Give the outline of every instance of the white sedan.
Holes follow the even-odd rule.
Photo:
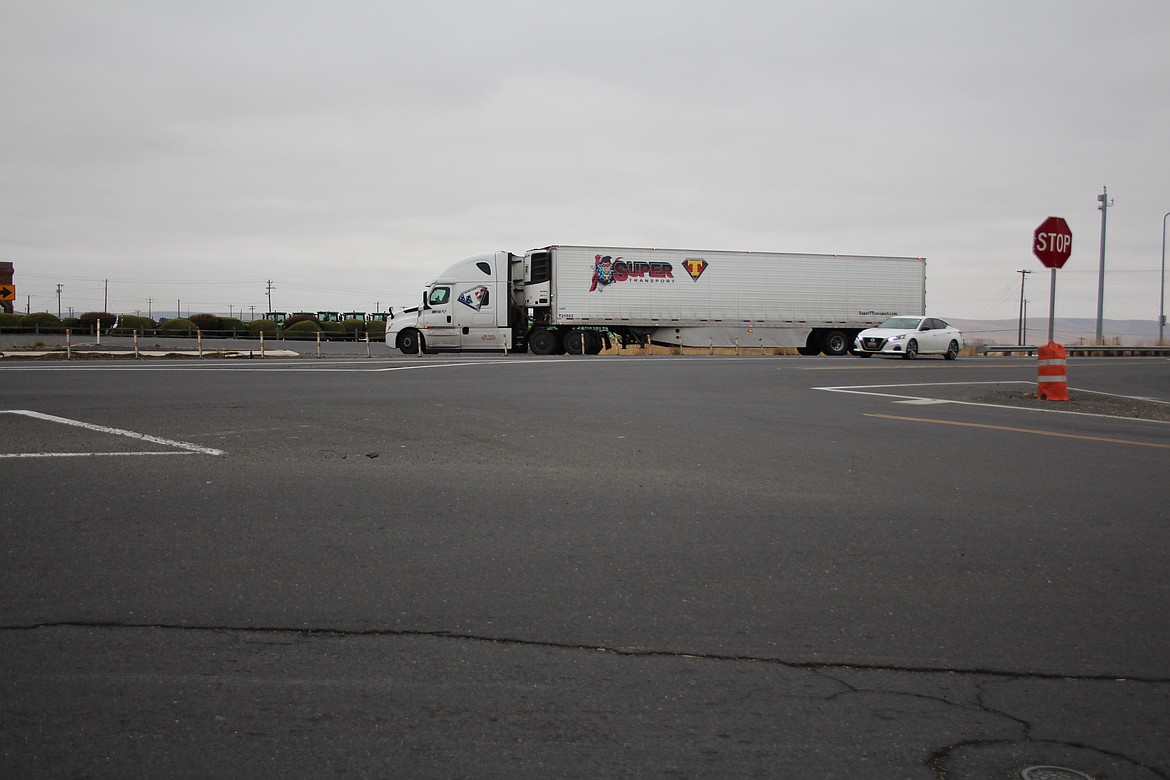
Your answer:
[[[854,340],[853,353],[866,358],[876,354],[900,356],[906,359],[913,359],[919,355],[936,354],[944,356],[948,360],[956,360],[963,343],[960,331],[939,318],[914,316],[896,316],[888,319],[877,327],[861,331]]]

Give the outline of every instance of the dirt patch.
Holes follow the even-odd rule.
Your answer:
[[[1170,422],[1170,403],[1143,400],[1069,390],[1069,402],[1042,401],[1032,392],[1013,390],[995,390],[977,394],[969,400],[976,402],[1044,409],[1056,411],[1086,413],[1157,421]]]

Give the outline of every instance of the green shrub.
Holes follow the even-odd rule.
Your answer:
[[[187,318],[195,324],[196,328],[203,332],[216,331],[220,329],[221,318],[217,315],[210,313],[198,313]]]
[[[287,339],[316,339],[316,334],[321,331],[320,325],[315,321],[308,319],[304,319],[284,328],[284,337]]]
[[[74,330],[77,330],[83,326],[79,317],[67,317],[62,319],[62,323],[63,327]]]
[[[342,321],[345,332],[351,335],[363,333],[365,332],[367,325],[366,319],[347,319]]]
[[[283,325],[286,330],[292,326],[302,322],[311,322],[315,324],[319,324],[319,321],[316,315],[302,313],[298,314],[295,314],[286,318]]]
[[[81,327],[84,329],[92,332],[96,324],[100,322],[101,328],[106,329],[113,327],[117,319],[116,315],[106,312],[87,312],[80,315]]]
[[[157,323],[151,318],[133,315],[121,315],[118,320],[118,326],[110,332],[115,335],[129,336],[136,332],[140,335],[144,335],[148,331],[152,331],[158,327]]]
[[[242,320],[232,317],[220,317],[219,329],[225,333],[222,334],[226,336],[239,335],[246,335],[248,328]]]
[[[11,314],[4,312],[0,312],[0,327],[21,327],[22,315],[15,314]]]
[[[343,340],[347,335],[347,330],[342,322],[324,322],[320,324],[320,328],[323,332],[326,338],[334,340]]]
[[[34,328],[39,332],[48,332],[63,331],[64,328],[59,318],[52,314],[47,312],[38,312],[27,314],[20,318],[20,325],[27,328]]]
[[[248,332],[253,338],[258,338],[262,332],[265,337],[277,337],[280,333],[280,326],[273,320],[262,320],[252,320],[247,325]]]
[[[174,336],[194,336],[197,329],[196,325],[191,319],[183,318],[171,318],[160,324],[159,329],[159,335]]]
[[[384,340],[387,326],[387,322],[374,320],[366,323],[366,327],[365,331],[368,336],[370,341],[375,341]]]

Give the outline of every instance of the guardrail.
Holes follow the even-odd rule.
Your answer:
[[[1120,357],[1145,356],[1170,356],[1170,346],[1077,345],[1064,345],[1068,357],[1077,356],[1097,356]],[[980,348],[978,353],[985,355],[995,353],[1008,354],[1023,353],[1029,356],[1034,356],[1040,347],[1036,345],[988,345]]]

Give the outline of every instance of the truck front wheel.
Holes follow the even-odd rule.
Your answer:
[[[400,333],[397,339],[397,345],[402,353],[411,355],[419,353],[422,342],[422,337],[420,332],[415,329],[411,328],[405,330]]]

